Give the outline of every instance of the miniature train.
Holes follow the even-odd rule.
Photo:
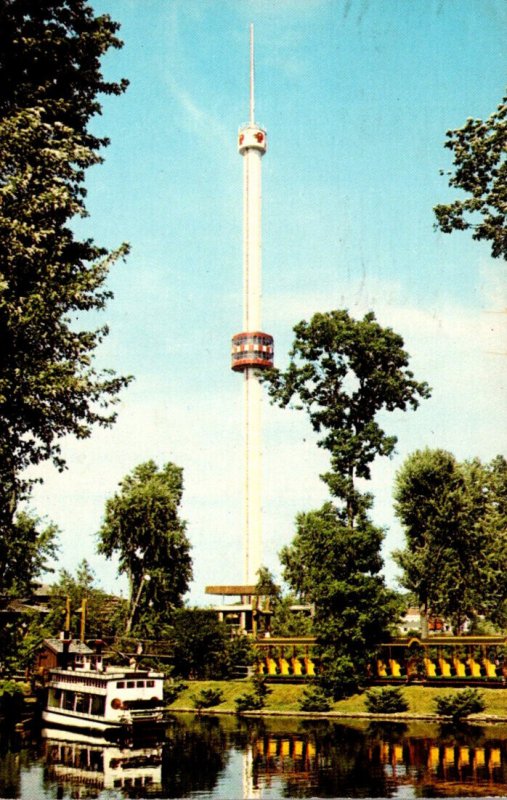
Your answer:
[[[497,636],[453,636],[433,635],[426,639],[415,637],[396,638],[379,646],[376,657],[368,666],[367,680],[372,683],[420,682],[442,685],[474,685],[487,683],[501,687],[507,685],[507,637]],[[312,678],[318,673],[319,665],[316,637],[275,637],[256,640],[257,659],[255,666],[256,672],[271,680],[275,679],[290,682],[297,682]]]

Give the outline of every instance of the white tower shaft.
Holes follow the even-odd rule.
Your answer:
[[[262,452],[261,429],[262,393],[259,370],[271,367],[273,360],[273,338],[261,330],[262,262],[261,210],[262,204],[261,161],[266,149],[266,133],[255,121],[253,31],[253,25],[250,30],[250,120],[239,132],[239,151],[244,160],[243,179],[243,332],[234,336],[232,344],[232,369],[244,372],[244,443],[245,451],[244,504],[244,536],[245,584],[256,584],[258,571],[262,564]]]
[[[258,571],[262,564],[262,443],[261,439],[262,417],[262,393],[258,372],[255,367],[249,366],[244,370],[244,463],[245,477],[244,500],[244,559],[245,581],[247,585],[256,584]],[[251,147],[243,152],[244,173],[243,178],[244,192],[243,211],[244,227],[243,254],[244,268],[243,327],[245,331],[261,331],[262,223],[262,191],[261,162],[263,151]],[[254,33],[252,24],[250,30],[250,125],[255,129],[254,52]]]
[[[245,331],[261,331],[261,300],[262,288],[261,284],[262,266],[262,198],[261,161],[263,153],[257,149],[247,148],[243,155],[244,162],[243,179],[244,192],[243,199],[243,275],[244,279],[243,316],[243,327]]]

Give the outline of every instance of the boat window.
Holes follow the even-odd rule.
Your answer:
[[[60,707],[60,703],[62,695],[62,690],[58,689],[54,689],[49,692],[48,704],[52,707]]]
[[[82,693],[76,693],[76,701],[75,708],[76,712],[83,713],[88,713],[89,707],[89,695]]]
[[[147,680],[146,682],[146,686],[149,688],[151,688],[155,686],[155,681],[153,680]]]
[[[117,688],[125,688],[125,681],[118,681],[116,684]]]
[[[105,711],[105,697],[100,695],[93,695],[91,699],[91,705],[90,712],[92,715],[103,716]]]
[[[67,710],[74,710],[74,705],[75,693],[72,691],[65,691],[63,701],[63,708]]]
[[[133,681],[127,681],[127,688],[134,688],[135,686],[135,682]]]
[[[136,681],[136,687],[139,688],[144,688],[145,686],[145,682],[141,680],[137,680],[139,681]]]

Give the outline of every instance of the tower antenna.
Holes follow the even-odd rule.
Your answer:
[[[254,79],[255,79],[254,62],[254,24],[250,22],[250,124],[254,124],[255,112]]]

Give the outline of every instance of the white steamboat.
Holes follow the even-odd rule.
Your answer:
[[[101,655],[94,655],[90,649],[80,643],[79,651],[75,653],[69,648],[63,659],[63,665],[47,670],[47,694],[42,716],[43,721],[48,725],[99,733],[113,730],[134,732],[154,726],[164,722],[163,674],[147,670],[110,666],[104,667]]]

